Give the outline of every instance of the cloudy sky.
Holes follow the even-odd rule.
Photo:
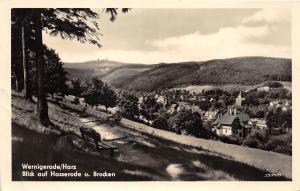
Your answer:
[[[100,15],[99,23],[103,36],[100,37],[103,47],[99,48],[95,46],[86,44],[82,44],[74,40],[63,40],[58,37],[51,37],[44,33],[44,43],[57,51],[64,62],[78,62],[106,58],[113,60],[131,63],[149,63],[191,61],[199,61],[211,59],[245,56],[252,56],[291,57],[291,34],[290,9],[133,9],[125,14],[119,14],[117,18],[113,23],[109,21],[109,16],[100,10],[96,10]]]

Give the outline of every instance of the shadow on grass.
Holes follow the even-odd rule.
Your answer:
[[[284,177],[267,177],[268,172],[240,162],[231,159],[227,157],[222,156],[216,153],[212,153],[208,151],[193,148],[193,147],[183,145],[148,135],[142,135],[149,138],[149,140],[156,139],[159,144],[156,143],[156,148],[146,146],[148,145],[139,144],[135,144],[134,148],[144,150],[152,155],[157,156],[156,160],[160,160],[164,161],[165,166],[161,166],[161,169],[166,169],[169,164],[180,164],[187,171],[178,176],[180,180],[205,180],[209,179],[220,180],[231,179],[245,181],[287,181],[291,180]],[[209,177],[208,173],[212,173],[211,176],[217,176],[215,177]],[[200,166],[194,163],[197,161],[200,163]],[[219,173],[214,174],[212,171],[218,171]],[[172,144],[173,148],[169,146]],[[230,177],[225,177],[228,175]],[[186,150],[190,150],[189,152]]]
[[[157,171],[146,167],[124,163],[111,158],[108,158],[100,156],[95,156],[90,154],[72,150],[66,150],[60,151],[54,148],[58,137],[55,135],[45,135],[31,130],[13,123],[12,126],[12,136],[20,139],[13,139],[12,144],[12,181],[45,181],[54,180],[58,181],[63,180],[63,181],[86,180],[109,181],[138,181],[153,180],[153,177],[157,177],[162,180],[166,180],[160,173],[159,168]],[[101,173],[108,172],[117,174],[113,177],[96,177],[92,176],[88,177],[55,177],[51,176],[43,177],[36,177],[22,176],[22,164],[38,165],[36,164],[44,165],[65,164],[72,165],[76,165],[77,171],[83,173],[88,173],[92,175],[94,171]],[[74,170],[64,170],[64,172],[74,172]],[[128,172],[144,172],[140,173],[126,173]]]

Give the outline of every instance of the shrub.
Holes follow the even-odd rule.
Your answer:
[[[256,130],[258,131],[254,131],[246,137],[243,141],[242,145],[254,148],[265,149],[265,145],[268,140],[268,137],[265,131],[263,130]]]
[[[238,142],[237,138],[230,136],[219,136],[219,138],[222,142],[230,144],[238,144]]]
[[[292,155],[292,135],[290,134],[285,134],[283,135],[271,136],[267,143],[266,144],[266,150],[268,150],[285,154]]]
[[[159,116],[156,120],[155,119],[152,125],[154,128],[165,130],[170,130],[167,119],[166,119],[163,117]]]
[[[280,82],[272,81],[268,81],[270,82],[266,82],[265,85],[265,86],[269,86],[271,88],[278,88],[283,86]]]

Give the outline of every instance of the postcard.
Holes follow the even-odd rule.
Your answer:
[[[172,1],[149,3],[125,2],[118,5],[114,2],[78,4],[74,1],[53,2],[49,1],[37,2],[6,1],[1,0],[1,63],[1,141],[1,190],[75,189],[142,190],[158,189],[219,190],[263,189],[268,190],[299,190],[299,168],[297,164],[299,144],[297,130],[297,87],[299,67],[297,56],[299,24],[299,3],[290,1],[251,2],[237,1],[226,2],[190,1],[184,2]]]

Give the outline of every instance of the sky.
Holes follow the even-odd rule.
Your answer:
[[[120,13],[114,22],[109,22],[109,15],[105,14],[102,10],[96,10],[100,17],[97,21],[99,24],[101,33],[100,40],[102,45],[101,49],[94,45],[80,43],[75,40],[64,40],[59,37],[54,37],[44,33],[43,36],[44,43],[57,51],[63,62],[81,62],[99,59],[106,59],[130,63],[135,63],[152,64],[164,62],[202,61],[206,60],[246,56],[257,56],[280,57],[291,58],[291,28],[290,9],[280,9],[276,8],[268,9],[230,9],[132,9],[127,13]]]

